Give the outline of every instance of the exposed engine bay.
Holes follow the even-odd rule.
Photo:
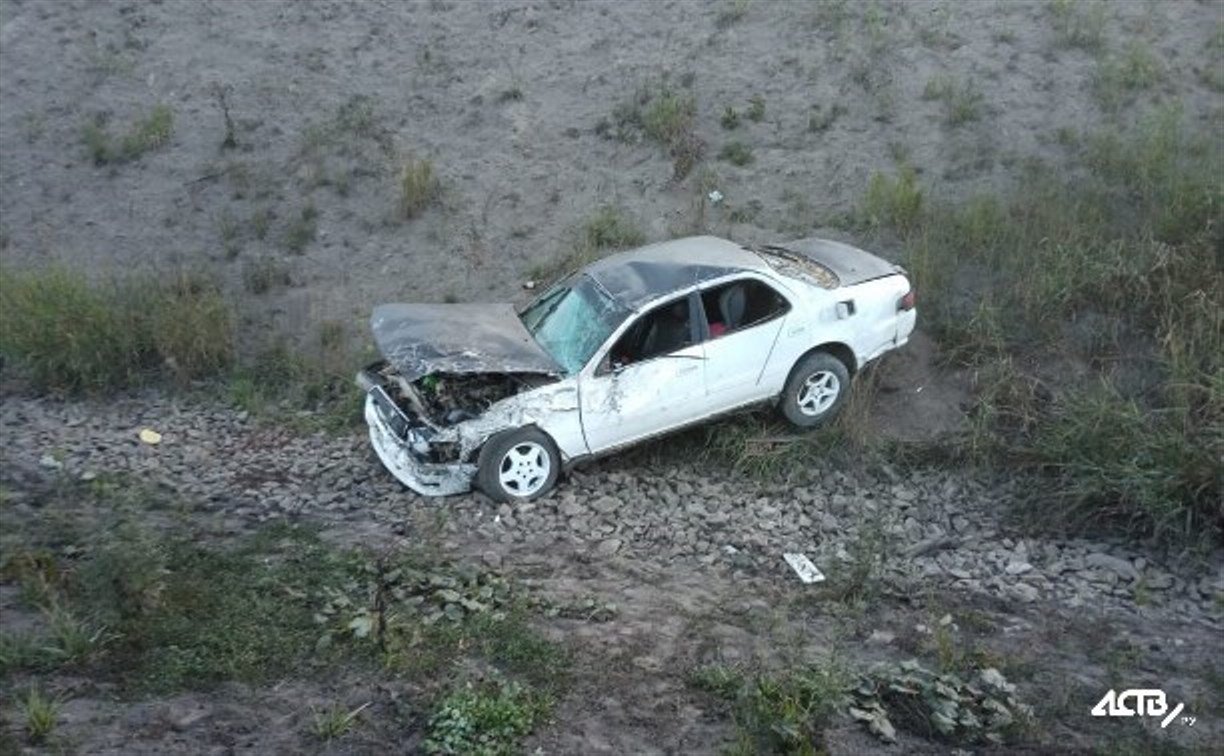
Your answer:
[[[378,383],[403,413],[438,431],[479,417],[493,404],[527,390],[542,386],[556,379],[549,376],[536,374],[477,373],[473,374],[431,373],[411,382],[404,379],[393,366],[384,361],[368,367],[366,372],[376,377]]]

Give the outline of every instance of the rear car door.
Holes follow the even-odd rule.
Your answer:
[[[582,423],[587,445],[592,453],[600,452],[669,430],[705,413],[706,396],[702,366],[705,358],[698,318],[699,306],[696,295],[691,293],[673,299],[646,312],[622,329],[596,363],[578,377]]]
[[[747,277],[709,287],[701,292],[700,300],[706,332],[704,372],[708,401],[713,411],[730,408],[768,397],[777,388],[761,384],[761,377],[792,307],[788,299],[773,287],[759,279]]]

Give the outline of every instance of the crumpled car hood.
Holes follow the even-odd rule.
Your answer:
[[[371,325],[375,341],[382,354],[404,379],[411,381],[434,372],[462,373],[530,373],[560,375],[563,371],[532,337],[510,304],[384,304],[374,308]]]

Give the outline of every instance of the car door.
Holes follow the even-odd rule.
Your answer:
[[[709,336],[705,342],[704,372],[708,401],[715,412],[766,398],[775,392],[776,387],[763,385],[760,381],[791,308],[788,299],[769,284],[754,278],[741,278],[702,289],[700,300]]]
[[[704,413],[706,396],[702,366],[705,358],[698,318],[699,306],[695,293],[673,299],[646,312],[621,329],[593,366],[589,366],[579,378],[579,397],[583,430],[589,450],[595,453],[621,446],[668,430]],[[682,328],[674,321],[682,309],[685,321]]]

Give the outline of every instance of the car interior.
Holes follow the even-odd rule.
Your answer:
[[[689,302],[687,296],[658,307],[644,315],[625,332],[610,351],[611,365],[617,367],[631,364],[676,351],[694,343]]]
[[[645,314],[625,332],[610,351],[610,368],[620,367],[674,352],[696,342],[688,298],[683,297],[660,306]],[[767,285],[755,280],[740,280],[702,292],[701,300],[708,326],[709,338],[714,339],[764,322],[785,313],[789,308],[787,300]]]
[[[757,280],[740,280],[710,289],[702,293],[701,300],[707,318],[710,337],[712,339],[759,324],[785,313],[790,307],[783,297],[767,285]]]

